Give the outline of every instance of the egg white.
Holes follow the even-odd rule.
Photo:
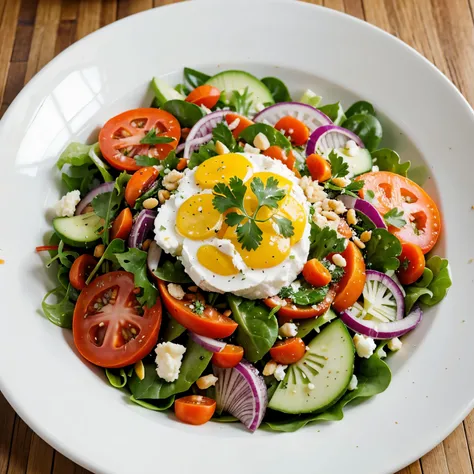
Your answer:
[[[195,284],[205,291],[211,291],[221,293],[230,292],[236,295],[251,299],[260,299],[276,295],[282,287],[289,285],[301,271],[308,257],[310,243],[309,238],[311,226],[308,219],[301,239],[291,247],[290,255],[281,263],[273,267],[264,269],[252,269],[247,266],[231,241],[214,237],[202,240],[193,240],[182,236],[176,230],[176,217],[178,209],[192,195],[212,193],[210,189],[204,190],[197,185],[195,179],[196,168],[192,170],[186,170],[175,194],[158,210],[158,214],[155,220],[155,239],[158,245],[167,253],[178,257],[183,264],[185,270]],[[292,181],[293,185],[291,195],[300,203],[304,205],[307,216],[309,216],[309,205],[295,175],[280,161],[259,154],[241,153],[252,163],[253,169],[249,171],[244,181],[248,179],[252,174],[265,171],[280,175]],[[239,271],[236,275],[227,276],[217,275],[201,265],[197,257],[197,252],[200,247],[207,244],[213,246],[232,257],[234,264]]]

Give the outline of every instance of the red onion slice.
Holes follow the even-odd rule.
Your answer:
[[[292,116],[303,122],[308,127],[310,134],[319,127],[332,124],[332,121],[322,112],[310,105],[298,102],[282,102],[277,104],[269,106],[255,116],[253,121],[266,123],[273,126],[282,118],[286,116]]]
[[[192,340],[207,350],[214,353],[220,352],[226,345],[226,343],[218,340],[203,336],[197,334],[192,332],[189,333]]]
[[[264,380],[255,367],[246,360],[242,360],[238,365],[231,369],[223,369],[213,366],[214,373],[218,378],[216,385],[216,400],[218,409],[230,413],[241,421],[250,431],[254,432],[260,425],[265,414],[268,403],[268,398],[266,386]]]
[[[107,182],[100,185],[91,191],[81,200],[77,206],[75,211],[75,215],[79,215],[83,213],[85,209],[92,201],[95,196],[108,192],[112,192],[115,184],[115,180],[111,182]]]
[[[361,139],[355,134],[349,130],[335,125],[323,125],[315,130],[310,136],[306,148],[306,152],[307,156],[314,153],[324,153],[330,150],[345,147],[348,140],[353,140],[359,147],[364,148],[365,147]]]
[[[158,246],[158,245],[154,240],[150,245],[147,256],[147,265],[149,272],[153,274],[153,273],[158,267],[161,258],[162,252],[162,248]]]
[[[185,146],[185,150],[183,156],[184,158],[189,159],[192,153],[198,148],[202,145],[209,142],[213,137],[212,133],[210,133],[202,137],[196,138],[191,141],[190,142],[186,141]]]
[[[204,137],[209,136],[217,124],[222,122],[227,114],[232,112],[229,110],[218,110],[220,111],[213,112],[200,119],[191,129],[185,143],[184,152],[184,157],[189,158],[192,152],[200,145],[210,140],[210,137],[208,140],[201,142],[196,142],[195,139],[204,139]]]
[[[143,209],[138,215],[133,224],[128,240],[128,246],[131,248],[140,248],[147,237],[153,230],[154,225],[154,221],[156,217],[157,213],[151,210],[147,210]]]
[[[388,229],[382,216],[374,206],[370,203],[362,199],[356,198],[346,195],[342,195],[337,198],[342,201],[347,208],[351,208],[355,210],[360,212],[368,217],[374,224],[378,228]]]

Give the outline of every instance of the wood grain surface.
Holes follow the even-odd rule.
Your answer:
[[[46,64],[56,55],[74,42],[97,29],[114,21],[140,11],[176,2],[172,0],[0,0],[0,117],[26,83]],[[342,11],[376,25],[401,39],[416,49],[439,68],[459,89],[470,103],[474,105],[474,21],[473,16],[474,0],[309,0],[309,2]],[[88,472],[55,451],[28,428],[0,394],[0,474],[76,474]],[[399,474],[473,474],[474,444],[474,412],[463,422],[448,438],[419,460],[402,470]]]

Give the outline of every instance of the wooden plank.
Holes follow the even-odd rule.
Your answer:
[[[362,0],[344,0],[345,10],[345,12],[360,19],[365,19],[364,11],[363,7]]]
[[[50,473],[52,468],[53,462],[54,452],[53,448],[46,443],[38,436],[32,432],[30,447],[28,458],[26,474],[43,474]]]
[[[419,461],[417,461],[403,469],[399,471],[395,474],[423,474],[423,472],[421,468],[421,465]],[[430,473],[425,473],[428,474]]]
[[[6,474],[8,467],[11,447],[13,438],[15,416],[15,413],[1,393],[0,394],[0,474]]]
[[[50,474],[92,474],[87,470],[74,463],[70,460],[61,454],[55,451],[54,464],[53,469]]]
[[[101,11],[102,9],[101,0],[81,0],[79,5],[79,9],[77,21],[76,36],[76,41],[82,38],[88,34],[96,30],[100,27],[101,19]]]
[[[443,441],[448,466],[451,473],[462,474],[473,474],[469,451],[463,424],[462,423]]]
[[[113,22],[117,19],[117,0],[102,0],[101,22],[101,26],[107,25]]]
[[[23,87],[26,72],[27,64],[26,62],[12,62],[9,69],[7,81],[4,94],[3,101],[5,104],[10,105],[13,100]]]
[[[153,7],[153,0],[118,0],[118,12],[117,14],[118,18],[123,18],[132,14],[140,12],[149,9]]]
[[[471,464],[474,469],[474,411],[472,411],[464,421],[464,426],[469,449],[470,452]]]
[[[4,0],[0,6],[0,71],[0,103],[2,103],[7,79],[11,56],[13,49],[16,27],[20,9],[20,3],[16,0]]]
[[[10,474],[25,474],[27,467],[28,457],[32,435],[32,431],[28,427],[18,416],[16,416],[9,462],[7,473]]]
[[[25,80],[27,82],[45,65],[56,55],[56,34],[58,29],[61,11],[61,0],[39,0],[37,10],[35,25]]]
[[[437,445],[433,450],[421,458],[421,464],[423,472],[427,474],[450,474],[444,449],[442,442],[441,444]],[[451,474],[457,474],[452,472]]]
[[[324,0],[324,6],[325,6],[332,9],[343,12],[345,11],[344,0]]]

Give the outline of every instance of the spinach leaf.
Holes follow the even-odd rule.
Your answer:
[[[160,279],[168,282],[181,284],[192,283],[192,281],[185,271],[182,263],[178,260],[172,261],[167,259],[163,264],[158,267],[153,273]]]
[[[113,239],[110,243],[106,248],[102,256],[94,268],[89,275],[86,281],[86,284],[89,284],[95,276],[99,270],[104,261],[104,260],[108,260],[118,265],[118,261],[115,254],[120,254],[125,252],[125,244],[124,240],[120,239]]]
[[[184,78],[186,83],[193,89],[207,82],[211,77],[211,76],[191,68],[185,67],[184,70]]]
[[[143,295],[136,297],[142,305],[146,305],[150,309],[156,302],[158,292],[154,285],[149,280],[147,274],[147,252],[134,248],[130,248],[127,252],[121,253],[116,253],[115,256],[118,262],[125,270],[134,274],[134,279],[135,285],[143,290]]]
[[[275,103],[284,102],[291,102],[291,97],[289,93],[288,89],[284,83],[284,82],[277,78],[273,77],[266,77],[260,80],[269,90],[272,96]]]
[[[310,258],[314,258],[321,260],[331,253],[339,253],[345,250],[345,238],[338,238],[336,231],[327,227],[321,228],[313,222],[311,222],[310,243]]]
[[[164,341],[171,342],[173,341],[183,334],[187,329],[179,323],[167,312],[168,318],[167,324],[161,334]]]
[[[42,306],[43,311],[47,318],[54,324],[63,328],[72,329],[72,320],[75,304],[70,300],[70,296],[73,289],[69,284],[67,291],[61,286],[54,289],[48,292],[43,299]],[[58,302],[54,304],[46,303],[50,296],[55,296]]]
[[[246,359],[252,362],[257,362],[266,354],[276,341],[278,334],[278,323],[275,316],[269,317],[270,310],[265,306],[255,300],[248,300],[237,297],[231,294],[227,294],[227,300],[232,311],[233,317],[239,325],[236,331],[236,340],[244,349]]]
[[[263,123],[256,123],[246,128],[240,133],[239,138],[243,139],[249,144],[253,146],[254,140],[258,133],[262,133],[266,136],[269,141],[271,146],[276,145],[281,147],[285,149],[291,148],[291,144],[287,138],[281,133],[277,130],[271,126]]]
[[[123,388],[126,386],[128,377],[124,369],[123,368],[119,369],[109,369],[105,368],[105,373],[109,382],[113,387],[118,388]]]
[[[77,142],[71,142],[65,149],[61,154],[56,164],[60,171],[66,164],[74,166],[79,166],[93,163],[89,155],[90,150],[99,144],[89,145],[85,145],[81,143]]]
[[[333,320],[337,317],[336,313],[330,308],[329,308],[324,315],[314,318],[299,320],[302,322],[297,322],[298,330],[297,337],[303,338],[307,336],[311,332],[314,330],[319,334],[321,326]]]
[[[145,364],[145,378],[141,381],[134,373],[129,381],[129,387],[133,396],[137,399],[165,399],[179,393],[189,390],[192,385],[201,375],[209,364],[213,354],[202,347],[189,338],[178,378],[175,382],[166,382],[157,375],[155,364]]]
[[[365,259],[367,268],[384,272],[397,269],[400,263],[398,257],[402,251],[399,239],[384,229],[378,228],[372,231],[372,236],[366,247],[366,252]]]
[[[182,127],[186,127],[190,128],[194,126],[205,114],[202,108],[192,103],[181,100],[176,99],[174,100],[169,100],[163,105],[162,109],[168,112],[176,118],[179,122]]]
[[[408,177],[413,181],[417,183],[418,185],[423,186],[428,178],[430,172],[427,166],[423,165],[419,165],[411,168],[408,172]]]
[[[197,152],[195,150],[192,154],[188,163],[188,168],[193,169],[201,164],[208,159],[217,155],[217,153],[215,149],[215,145],[213,141],[212,141],[202,145]]]
[[[305,306],[309,305],[313,305],[321,302],[325,298],[327,294],[328,288],[327,286],[318,288],[316,288],[304,282],[296,289],[291,286],[285,287],[282,288],[279,293],[279,297],[284,299],[287,298],[291,299],[295,304]]]
[[[233,135],[226,122],[225,121],[220,123],[212,130],[212,134],[214,142],[220,141],[222,143],[232,152],[236,151],[237,146],[236,141]]]
[[[161,400],[156,400],[152,403],[142,400],[136,399],[132,394],[129,399],[134,403],[144,408],[154,411],[163,411],[168,409],[172,407],[174,403],[175,399],[174,395],[165,399]]]
[[[375,116],[376,115],[375,110],[372,104],[366,101],[360,101],[356,102],[350,106],[346,113],[347,118],[349,118],[355,115],[359,115],[362,114]]]
[[[240,115],[248,116],[250,113],[254,105],[252,98],[252,93],[249,93],[247,86],[242,92],[237,90],[233,91],[230,98],[229,103],[230,107]]]
[[[329,117],[333,121],[335,125],[340,125],[346,120],[346,116],[343,108],[340,102],[336,102],[338,103],[323,105],[325,106],[318,107],[318,109]]]
[[[382,148],[371,153],[373,160],[373,164],[379,167],[379,171],[387,171],[395,173],[400,175],[406,177],[409,169],[411,165],[410,161],[402,163],[400,161],[400,157],[397,152],[387,148]]]
[[[178,166],[179,160],[176,155],[175,151],[171,151],[164,160],[162,160],[160,164],[164,167],[163,168],[160,172],[160,176],[163,177]]]
[[[280,420],[266,423],[266,426],[275,431],[290,432],[294,432],[310,423],[321,421],[339,421],[344,417],[343,408],[349,403],[356,399],[365,400],[385,391],[391,382],[391,372],[389,366],[379,358],[378,350],[368,359],[358,359],[358,366],[354,369],[358,380],[358,385],[356,389],[352,391],[347,391],[342,398],[329,408],[322,412],[311,414],[295,416],[286,416]]]
[[[377,118],[372,115],[360,114],[352,116],[342,123],[342,127],[347,129],[353,132],[360,137],[369,151],[376,150],[382,138],[383,134],[382,126],[381,125]]]
[[[89,156],[94,164],[95,164],[101,174],[104,181],[105,182],[109,182],[114,181],[114,179],[112,175],[107,171],[108,166],[106,166],[104,162],[101,160],[97,154],[95,146],[91,147],[91,148],[89,152]]]
[[[99,180],[97,179],[98,171],[96,166],[92,164],[85,164],[78,166],[70,166],[67,173],[63,172],[61,178],[68,191],[79,190],[82,196],[83,196],[99,185]]]

